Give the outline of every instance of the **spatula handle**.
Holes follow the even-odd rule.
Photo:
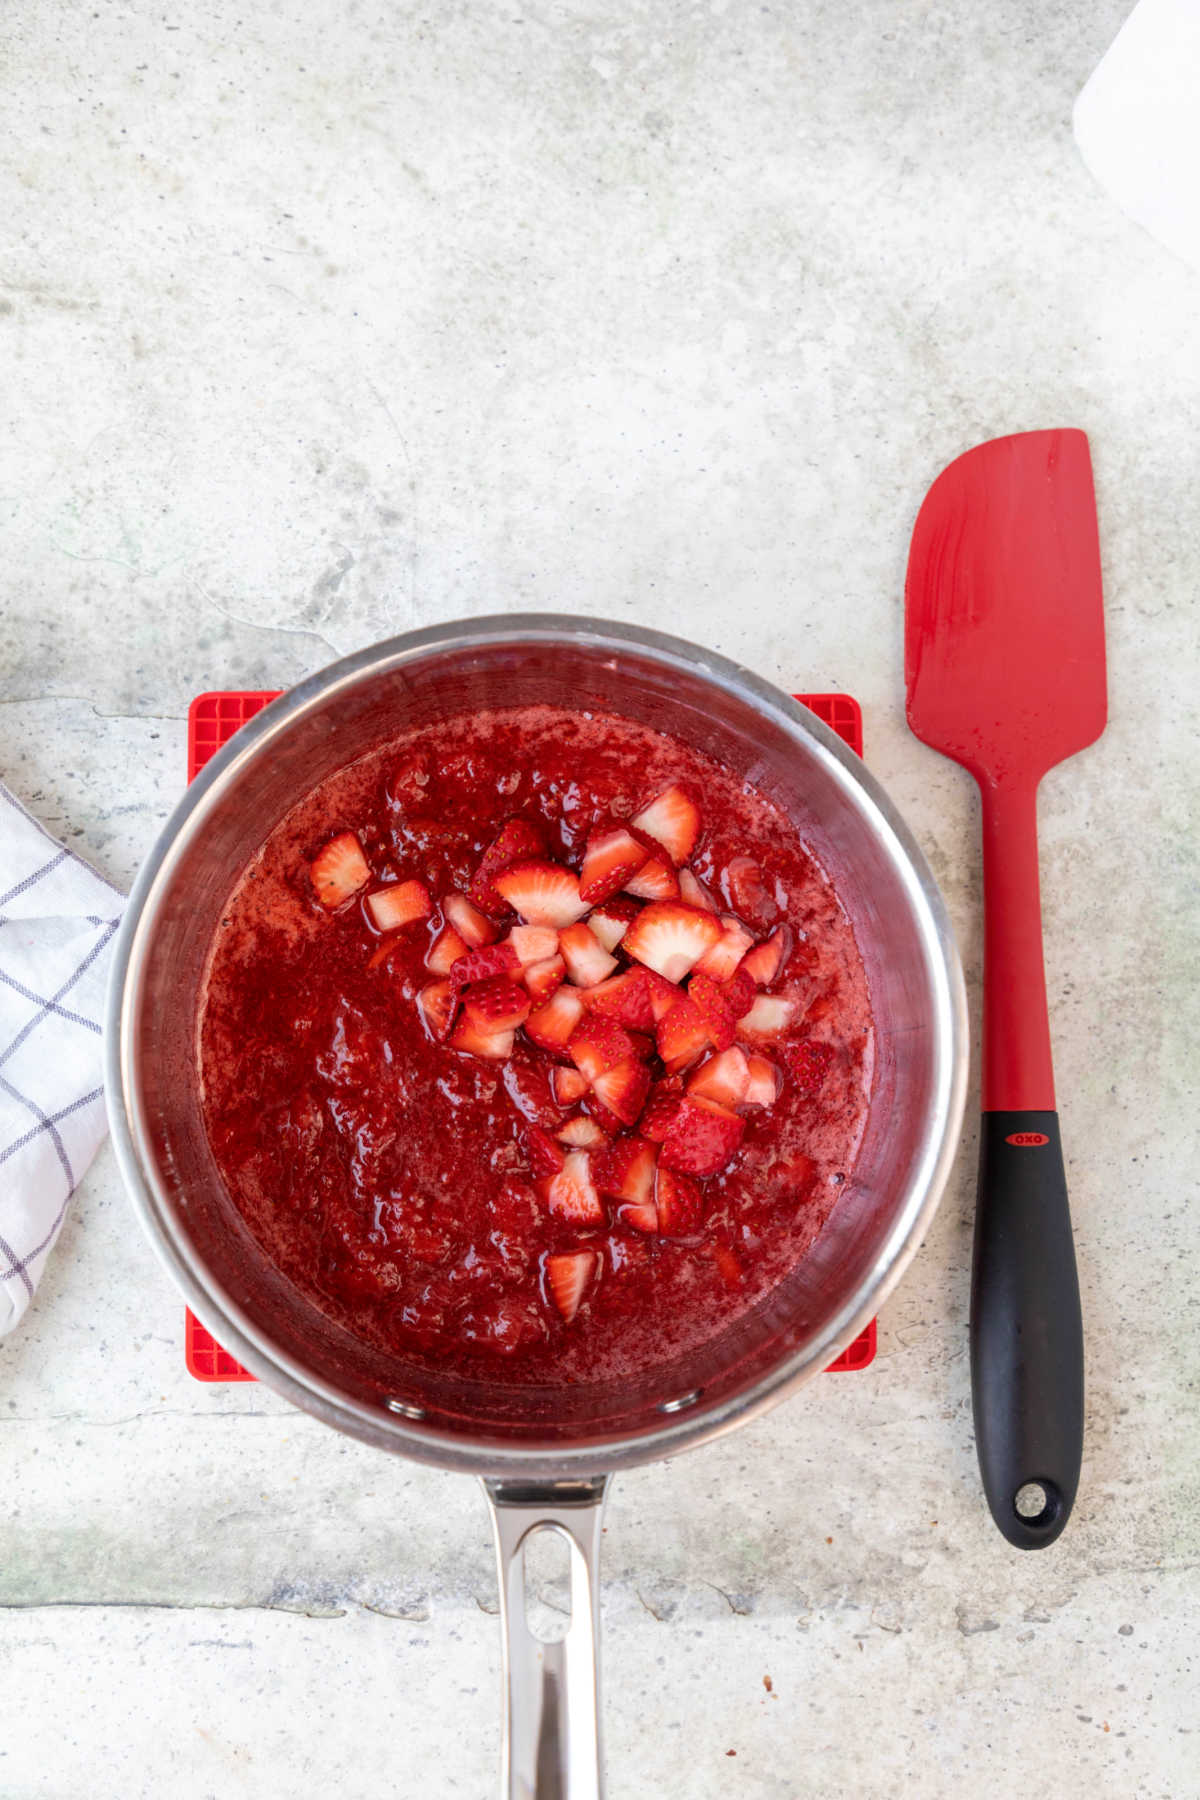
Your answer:
[[[1039,1548],[1053,1542],[1067,1522],[1077,1490],[1083,1442],[1083,1343],[1078,1281],[1054,1090],[1043,963],[1037,851],[1036,783],[982,787],[985,906],[985,968],[983,1114],[970,1320],[972,1391],[978,1458],[988,1503],[999,1530],[1017,1548]]]

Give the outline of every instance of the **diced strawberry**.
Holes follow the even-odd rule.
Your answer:
[[[525,1023],[525,1030],[532,1042],[553,1053],[566,1053],[569,1041],[584,1015],[584,1004],[576,990],[561,985],[549,999],[531,1013]]]
[[[739,1115],[712,1101],[689,1095],[684,1100],[660,1149],[660,1165],[701,1178],[715,1175],[728,1164],[740,1144],[746,1123]]]
[[[678,875],[680,898],[687,903],[711,912],[716,912],[716,905],[708,891],[689,867],[679,868]]]
[[[469,948],[476,949],[494,943],[498,935],[498,929],[466,896],[458,893],[451,893],[446,896],[442,903],[442,910],[448,922],[454,926]]]
[[[584,1109],[610,1140],[621,1134],[625,1128],[624,1122],[598,1099],[594,1092],[589,1091],[583,1102]]]
[[[432,972],[442,976],[447,975],[455,962],[468,954],[468,946],[458,931],[452,925],[446,924],[435,938],[425,958],[426,967]]]
[[[738,1035],[774,1039],[786,1028],[794,1011],[794,1002],[774,996],[759,995],[744,1016],[737,1022]]]
[[[634,1030],[652,1031],[655,1021],[648,979],[648,971],[640,966],[634,966],[588,989],[585,996],[586,1005],[590,1011],[612,1018]],[[672,987],[672,1003],[678,996]]]
[[[571,1323],[595,1274],[599,1258],[594,1250],[547,1255],[544,1264],[545,1289],[547,1296],[567,1323]]]
[[[702,1221],[703,1207],[702,1195],[695,1182],[685,1174],[663,1166],[660,1158],[655,1181],[655,1199],[659,1232],[668,1236],[692,1236],[698,1231]]]
[[[734,1018],[738,1019],[748,1012],[756,999],[757,991],[752,978],[740,967],[730,980],[723,984],[723,992],[726,1006]]]
[[[513,864],[544,855],[545,845],[542,833],[532,824],[520,818],[507,822],[484,855],[470,886],[471,895],[477,906],[487,913],[502,914],[506,909],[506,903],[494,886],[494,878]]]
[[[442,1041],[447,1037],[458,1005],[457,997],[450,983],[445,980],[440,980],[423,987],[417,995],[417,1003],[425,1028],[435,1040]]]
[[[566,978],[566,965],[563,957],[557,954],[545,961],[536,963],[524,970],[523,979],[534,1005],[540,1007],[551,997]]]
[[[605,1223],[605,1209],[592,1179],[589,1154],[582,1149],[573,1149],[566,1154],[562,1168],[555,1174],[547,1178],[542,1191],[550,1211],[574,1224],[596,1225]]]
[[[529,925],[517,925],[509,932],[505,941],[512,945],[522,969],[553,958],[559,952],[558,932],[552,927]]]
[[[693,1074],[687,1084],[687,1093],[696,1098],[709,1099],[729,1109],[741,1104],[747,1092],[750,1079],[749,1061],[740,1047],[733,1046],[711,1057]]]
[[[782,1088],[783,1078],[780,1070],[767,1059],[753,1052],[747,1059],[747,1083],[740,1103],[747,1107],[766,1107],[774,1104]]]
[[[555,1102],[562,1107],[571,1105],[580,1100],[587,1091],[589,1085],[586,1077],[576,1069],[558,1065],[552,1069],[550,1075],[550,1087]]]
[[[653,1085],[638,1125],[640,1135],[651,1142],[659,1143],[665,1138],[681,1105],[684,1090],[681,1078],[673,1076],[658,1081]]]
[[[590,905],[597,905],[616,893],[647,862],[648,852],[624,826],[617,826],[593,831],[588,837],[579,878],[580,897]]]
[[[624,892],[634,897],[654,902],[661,902],[677,898],[680,892],[678,878],[670,860],[662,853],[655,853],[648,858],[638,872],[624,884]]]
[[[652,1014],[655,1026],[659,1023],[680,999],[681,991],[677,985],[648,967],[644,972],[646,977]]]
[[[593,1174],[598,1190],[616,1199],[640,1205],[651,1199],[657,1155],[655,1144],[638,1137],[622,1137],[593,1162]]]
[[[779,907],[773,895],[769,890],[761,866],[752,858],[745,855],[732,858],[722,873],[722,887],[730,906],[747,924],[765,929],[778,919]]]
[[[779,975],[790,954],[792,945],[792,933],[786,924],[777,928],[771,936],[748,951],[741,961],[740,966],[758,987],[768,987]]]
[[[594,1118],[581,1114],[569,1120],[558,1129],[556,1135],[559,1142],[574,1148],[591,1149],[602,1147],[608,1143],[607,1135]]]
[[[336,909],[361,889],[370,878],[370,868],[357,838],[352,832],[344,831],[328,841],[309,864],[310,877],[318,900],[328,910]]]
[[[509,944],[500,942],[470,952],[453,963],[450,973],[451,984],[457,989],[501,975],[510,978],[510,984],[515,985],[520,968],[515,952]]]
[[[590,988],[605,980],[617,966],[617,960],[606,951],[593,934],[586,922],[580,921],[559,932],[559,947],[566,964],[568,976],[573,984],[582,988]]]
[[[736,1288],[741,1285],[743,1276],[741,1265],[734,1251],[728,1246],[718,1243],[712,1246],[712,1252],[715,1263],[723,1279],[729,1287]]]
[[[723,930],[721,938],[701,959],[697,966],[700,972],[720,982],[731,979],[746,955],[754,949],[754,938],[732,915],[721,918]]]
[[[449,1040],[451,1048],[489,1060],[504,1060],[512,1052],[515,1036],[515,1031],[503,1031],[481,1032],[465,1015],[457,1025]]]
[[[784,1051],[784,1059],[801,1097],[808,1098],[815,1096],[823,1084],[835,1054],[834,1046],[829,1042],[805,1039]]]
[[[566,1153],[546,1130],[535,1124],[530,1124],[523,1134],[525,1147],[531,1171],[538,1176],[550,1176],[561,1170],[566,1162]]]
[[[664,846],[675,866],[686,862],[691,855],[700,832],[701,820],[699,809],[688,793],[680,785],[674,784],[661,793],[633,819],[634,827],[646,832]]]
[[[569,870],[548,862],[530,861],[513,865],[495,877],[494,886],[505,902],[518,912],[526,923],[562,929],[580,919],[588,909],[587,903],[580,897],[578,880]]]
[[[621,941],[630,925],[640,912],[640,907],[631,899],[616,897],[595,908],[587,919],[590,928],[607,951],[613,951]]]
[[[690,998],[683,994],[658,1025],[656,1035],[658,1052],[669,1072],[678,1072],[697,1060],[710,1047],[711,1039],[710,1028],[702,1012]]]
[[[506,1064],[503,1073],[503,1080],[506,1091],[516,1110],[530,1123],[548,1129],[556,1127],[560,1120],[560,1112],[552,1096],[551,1086],[543,1060],[520,1049]]]
[[[639,1203],[621,1203],[616,1208],[616,1217],[620,1224],[646,1234],[656,1234],[660,1228],[656,1201],[652,1198]]]
[[[433,903],[428,888],[419,880],[391,883],[366,895],[366,907],[377,930],[387,932],[399,929],[413,922],[430,917],[433,911]]]
[[[644,1105],[650,1084],[650,1073],[642,1062],[629,1060],[605,1071],[594,1078],[592,1085],[595,1099],[625,1125],[632,1125],[637,1121]]]
[[[622,939],[622,950],[671,982],[681,981],[722,936],[722,927],[713,915],[677,901],[666,901],[647,906]]]
[[[634,1058],[635,1046],[629,1035],[616,1021],[599,1016],[588,1016],[580,1023],[571,1036],[568,1046],[570,1057],[591,1085],[604,1072]]]
[[[531,1010],[531,1002],[525,987],[501,975],[465,988],[461,994],[465,1016],[479,1033],[511,1032],[524,1023]]]
[[[719,1051],[727,1049],[733,1043],[735,1035],[735,1021],[726,1004],[721,986],[708,975],[697,973],[689,980],[687,991],[689,999],[697,1007],[705,1022],[713,1048]]]

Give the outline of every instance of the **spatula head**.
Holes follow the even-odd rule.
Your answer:
[[[906,585],[906,686],[908,723],[921,740],[971,769],[978,778],[1006,783],[1032,780],[1098,738],[1106,722],[1106,684],[1101,581],[1094,493],[1087,437],[1078,429],[1022,433],[986,442],[955,460],[936,480],[922,505],[913,531]]]

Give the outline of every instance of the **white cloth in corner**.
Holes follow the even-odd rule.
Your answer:
[[[13,1328],[25,1313],[63,1222],[70,1198],[106,1132],[102,1066],[102,1035],[108,960],[125,897],[48,834],[0,783],[0,1337]]]
[[[1126,213],[1184,260],[1200,269],[1200,0],[1140,0],[1075,103],[1073,124],[1076,140],[1087,167]]]

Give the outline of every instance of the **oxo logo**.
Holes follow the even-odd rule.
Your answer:
[[[1015,1132],[1006,1137],[1005,1142],[1020,1147],[1040,1147],[1048,1144],[1049,1138],[1044,1134],[1037,1132]]]

